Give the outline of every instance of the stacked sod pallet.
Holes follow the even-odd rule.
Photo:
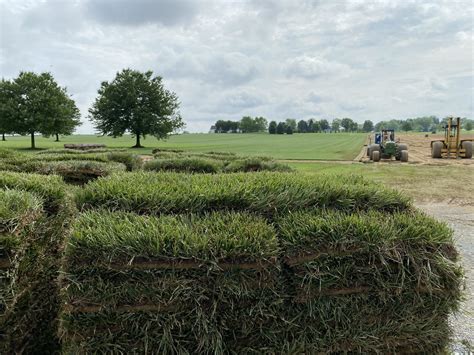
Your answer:
[[[383,189],[358,177],[310,176],[278,173],[196,175],[167,173],[157,174],[139,172],[130,174],[120,174],[90,183],[76,198],[83,211],[67,247],[63,267],[62,293],[63,303],[61,331],[65,353],[103,351],[176,353],[196,352],[223,353],[268,352],[301,353],[353,351],[370,352],[438,350],[444,347],[449,338],[448,314],[456,309],[460,296],[461,271],[456,264],[456,256],[449,228],[414,210],[407,200],[394,191]]]
[[[2,203],[0,209],[0,236],[2,264],[8,268],[3,269],[5,278],[1,291],[4,303],[0,321],[0,354],[19,353],[52,353],[58,350],[57,323],[59,296],[57,280],[59,268],[59,253],[66,233],[67,233],[74,209],[71,198],[67,196],[66,187],[59,176],[46,176],[2,171],[0,175],[0,199]]]
[[[153,151],[155,159],[148,161],[144,164],[144,170],[151,171],[168,171],[192,173],[210,173],[227,172],[231,173],[240,172],[272,171],[277,172],[283,172],[292,170],[288,165],[276,162],[271,157],[245,157],[236,155],[232,153],[220,152],[212,152],[202,153],[178,150],[162,150],[158,149]]]
[[[62,176],[66,182],[76,184],[83,184],[96,178],[106,176],[115,172],[128,170],[129,171],[139,168],[140,164],[140,160],[137,156],[121,151],[111,152],[105,151],[91,152],[60,150],[48,150],[35,154],[28,154],[9,151],[3,151],[3,155],[0,153],[0,170],[43,174],[48,175],[54,174]]]

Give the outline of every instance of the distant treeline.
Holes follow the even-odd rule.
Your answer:
[[[406,119],[381,121],[375,124],[370,120],[366,120],[361,125],[349,118],[336,118],[331,121],[324,119],[319,120],[315,119],[303,120],[288,119],[280,122],[272,121],[268,124],[267,118],[261,117],[255,117],[245,116],[240,121],[222,120],[217,121],[211,128],[211,131],[218,133],[254,133],[267,131],[271,134],[315,133],[359,132],[366,132],[379,131],[382,129],[393,129],[397,131],[404,131],[431,132],[441,130],[447,121],[447,118],[440,119],[435,116],[426,116]],[[473,129],[474,125],[474,120],[465,118],[461,118],[462,128],[469,131]]]
[[[399,120],[393,119],[391,120],[378,122],[375,126],[375,130],[378,131],[382,128],[387,129],[393,129],[397,131],[402,131],[409,132],[407,131],[428,132],[435,132],[442,129],[442,128],[447,122],[447,118],[440,119],[435,116],[422,116],[424,117],[408,118],[404,120]],[[465,118],[461,118],[462,128],[469,131],[473,129],[474,124],[474,120]]]

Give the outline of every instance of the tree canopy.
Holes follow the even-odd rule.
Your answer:
[[[3,87],[1,97],[2,101],[1,106],[2,114],[5,113],[5,120],[11,121],[7,125],[8,131],[20,134],[30,134],[31,138],[31,148],[35,148],[35,133],[40,133],[46,136],[54,134],[70,134],[80,122],[79,118],[80,114],[73,100],[68,96],[66,88],[59,87],[51,73],[44,73],[38,74],[31,72],[21,72],[17,78],[10,82],[3,80],[1,86]]]
[[[184,126],[179,111],[180,103],[176,94],[164,88],[161,76],[153,76],[153,71],[142,72],[130,69],[125,69],[118,73],[112,82],[103,82],[98,92],[98,96],[89,111],[91,120],[101,133],[116,137],[129,131],[136,139],[135,147],[142,147],[139,140],[147,135],[152,135],[159,139],[167,137],[173,131]]]

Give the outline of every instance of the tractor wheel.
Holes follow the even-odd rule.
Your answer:
[[[373,151],[372,154],[372,160],[375,162],[379,162],[380,160],[380,151],[376,150],[377,151]]]
[[[472,158],[473,144],[472,142],[468,141],[462,143],[462,148],[465,149],[465,158],[468,159]]]
[[[432,147],[432,158],[442,158],[441,151],[443,147],[443,143],[438,141],[437,142],[433,142]]]
[[[408,145],[406,144],[398,144],[397,147],[398,151],[408,150]]]
[[[408,151],[406,150],[402,150],[400,153],[400,160],[403,162],[408,162]]]

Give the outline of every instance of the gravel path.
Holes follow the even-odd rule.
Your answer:
[[[453,228],[455,237],[456,244],[461,255],[461,260],[466,276],[466,289],[465,294],[466,300],[463,302],[460,313],[452,317],[451,321],[455,331],[454,342],[452,349],[454,353],[471,354],[474,352],[474,206],[460,206],[444,204],[419,204],[418,207],[439,220],[447,222]]]

